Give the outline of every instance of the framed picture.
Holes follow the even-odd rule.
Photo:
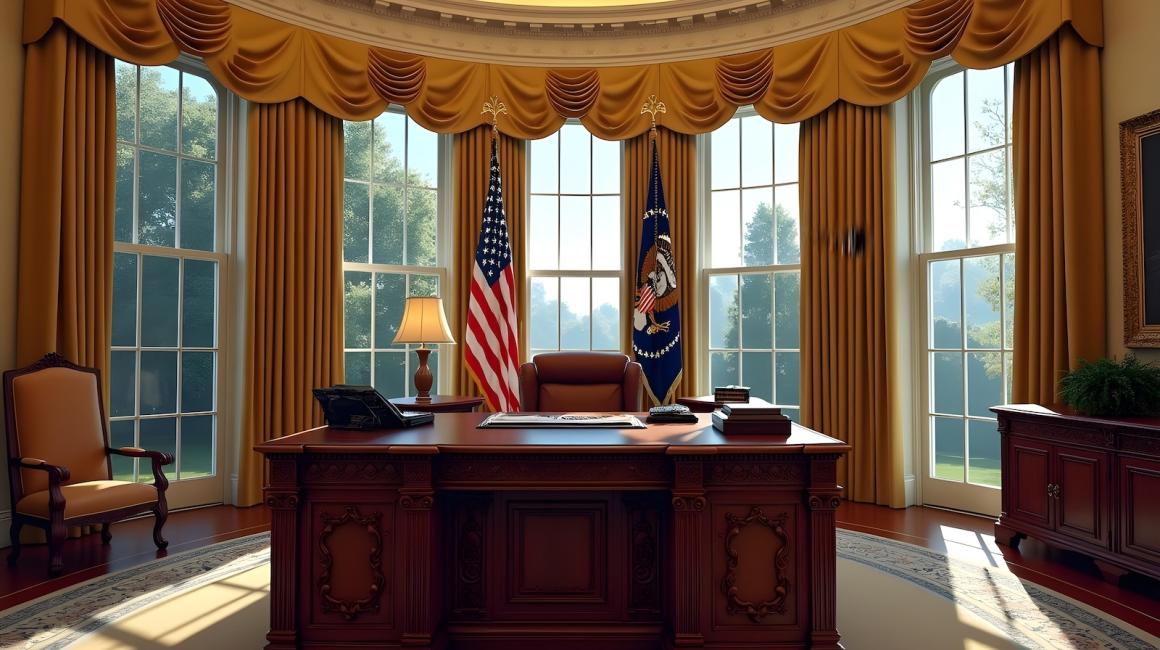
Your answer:
[[[1160,109],[1120,123],[1120,134],[1123,234],[1125,344],[1129,347],[1160,347]]]

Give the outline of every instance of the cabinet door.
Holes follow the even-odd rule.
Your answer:
[[[1109,505],[1107,501],[1110,479],[1107,453],[1061,446],[1056,446],[1054,483],[1058,486],[1055,491],[1056,505],[1055,529],[1073,538],[1108,548],[1110,537]]]
[[[1151,459],[1128,457],[1120,457],[1121,497],[1121,530],[1118,552],[1135,557],[1160,565],[1160,461]]]
[[[1010,502],[1011,511],[1005,515],[1044,528],[1051,528],[1051,498],[1048,493],[1051,447],[1046,445],[1011,435],[1009,442],[1011,455],[1010,480],[1009,486],[1012,491]]]

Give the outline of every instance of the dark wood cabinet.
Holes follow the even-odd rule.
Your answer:
[[[1160,579],[1160,498],[1160,419],[1110,419],[1082,417],[1055,412],[1035,405],[1010,405],[992,409],[997,413],[1002,441],[1002,512],[996,524],[996,540],[1016,547],[1021,539],[1030,535],[1050,544],[1090,555],[1109,580],[1131,570]]]

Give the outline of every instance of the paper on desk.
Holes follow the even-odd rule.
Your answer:
[[[586,428],[597,427],[620,428],[645,428],[644,424],[635,416],[627,414],[579,413],[550,414],[514,413],[500,412],[487,417],[478,427],[483,428],[528,427],[559,427]]]

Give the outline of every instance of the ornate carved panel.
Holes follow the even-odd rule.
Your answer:
[[[386,578],[382,570],[382,538],[380,527],[382,512],[376,512],[364,517],[355,506],[348,506],[342,515],[334,516],[327,512],[320,514],[323,526],[319,542],[322,570],[317,582],[324,612],[338,612],[347,620],[352,620],[365,612],[378,612]],[[360,545],[366,553],[365,561],[356,550]],[[341,543],[336,540],[337,535],[342,537]]]
[[[469,618],[481,618],[486,616],[486,571],[488,500],[484,498],[463,499],[456,509],[453,516],[454,561],[453,572],[453,614],[458,617]]]
[[[508,487],[582,484],[590,486],[596,484],[653,486],[663,488],[668,486],[670,478],[667,463],[658,458],[614,458],[598,455],[537,456],[533,459],[525,455],[480,455],[476,456],[441,459],[436,463],[435,482],[442,487],[471,485]]]
[[[1056,426],[1039,422],[1020,421],[1016,429],[1017,435],[1047,440],[1053,442],[1063,442],[1101,447],[1107,447],[1112,446],[1115,437],[1113,431],[1101,429],[1084,429]]]
[[[712,485],[721,485],[784,484],[795,484],[804,481],[804,467],[800,462],[790,461],[763,461],[744,459],[716,461],[708,462],[708,483]]]
[[[355,458],[345,459],[328,459],[324,461],[315,461],[305,467],[305,482],[312,484],[358,484],[375,483],[394,486],[400,483],[399,471],[392,462],[360,460]]]
[[[753,506],[744,518],[729,511],[725,515],[727,525],[724,543],[726,558],[726,569],[722,584],[727,603],[727,611],[731,614],[744,613],[753,623],[759,623],[767,616],[773,613],[785,613],[786,599],[790,589],[790,583],[786,574],[789,561],[790,538],[785,526],[789,515],[783,512],[774,517],[767,516],[759,506]],[[759,595],[750,593],[738,583],[740,575],[754,571],[741,566],[745,556],[740,549],[742,536],[747,534],[749,527],[756,525],[770,530],[779,543],[773,551],[772,574],[768,576],[768,591]]]
[[[659,510],[648,501],[626,498],[629,534],[629,605],[630,615],[636,617],[655,617],[660,615],[661,609],[660,543],[659,534],[661,515]]]

